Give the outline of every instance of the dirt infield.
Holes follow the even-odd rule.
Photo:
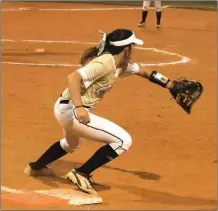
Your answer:
[[[163,26],[159,29],[155,29],[155,14],[153,10],[149,11],[146,29],[136,27],[141,15],[140,9],[114,10],[125,6],[61,3],[35,3],[2,3],[2,140],[2,162],[1,185],[10,188],[2,192],[2,209],[96,209],[100,210],[121,209],[138,209],[142,210],[167,209],[193,210],[216,209],[216,168],[217,164],[216,155],[216,49],[216,12],[208,11],[199,11],[167,8],[163,12]],[[84,49],[91,45],[86,42],[98,42],[100,36],[98,30],[110,31],[116,28],[128,28],[133,30],[139,38],[144,40],[144,50],[136,49],[135,61],[146,64],[151,64],[150,68],[154,68],[171,78],[175,78],[183,76],[201,81],[205,89],[201,99],[195,106],[191,115],[187,115],[170,97],[168,92],[136,76],[129,77],[116,83],[114,88],[95,109],[94,113],[113,121],[129,131],[133,138],[133,145],[129,152],[95,172],[94,179],[100,184],[95,187],[104,200],[103,204],[88,206],[77,206],[69,205],[66,200],[47,196],[34,195],[36,190],[70,189],[77,189],[60,177],[51,179],[47,178],[29,178],[23,174],[24,167],[28,162],[36,159],[49,146],[62,137],[62,131],[53,115],[53,106],[57,98],[66,86],[66,76],[77,67],[80,55]],[[84,139],[80,150],[67,156],[51,165],[60,176],[65,174],[72,168],[87,160],[101,144]],[[174,63],[184,57],[191,59],[186,63],[165,65],[170,62]],[[46,52],[36,52],[36,48],[44,48]],[[156,48],[157,52],[149,51],[148,48]],[[13,193],[15,189],[23,193]],[[110,10],[96,9],[106,7]],[[71,8],[78,10],[64,11]],[[162,66],[154,66],[162,62]],[[58,11],[52,9],[63,9]],[[19,10],[12,9],[24,8]]]

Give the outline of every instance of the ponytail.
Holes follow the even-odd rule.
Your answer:
[[[95,46],[94,46],[92,47],[91,47],[85,50],[82,55],[80,60],[80,64],[83,66],[90,60],[95,59],[93,58],[97,57],[99,49]]]

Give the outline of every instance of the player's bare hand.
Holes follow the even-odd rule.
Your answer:
[[[86,124],[90,122],[89,114],[85,108],[83,107],[78,107],[80,108],[76,108],[76,111],[77,117],[80,123]]]

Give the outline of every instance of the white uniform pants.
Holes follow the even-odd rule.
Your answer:
[[[149,9],[151,1],[143,1],[143,10],[147,11]],[[161,11],[161,1],[154,1],[154,4],[156,11]]]
[[[76,108],[75,110],[71,100],[68,104],[60,104],[60,97],[56,102],[54,108],[54,112],[55,116],[60,124],[64,130],[64,137],[60,142],[63,149],[68,152],[72,152],[76,150],[79,144],[81,137],[101,142],[108,143],[116,152],[119,156],[123,152],[129,149],[132,143],[132,139],[130,135],[122,128],[114,123],[106,119],[100,117],[93,114],[89,111],[90,122],[86,125],[81,123],[77,120],[76,113]]]

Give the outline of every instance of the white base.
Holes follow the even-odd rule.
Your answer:
[[[53,189],[49,190],[43,190],[35,191],[35,192],[51,196],[66,200],[70,200],[69,201],[68,203],[71,205],[83,205],[94,204],[98,204],[103,202],[103,199],[97,194],[91,194],[85,193],[79,190],[67,189]]]

